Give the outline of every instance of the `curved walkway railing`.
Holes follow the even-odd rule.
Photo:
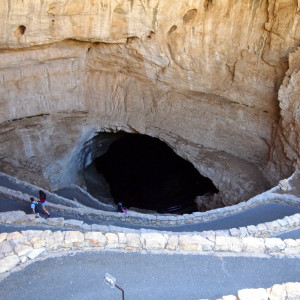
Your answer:
[[[33,215],[27,215],[21,211],[0,213],[0,224],[21,224],[25,225],[42,224],[59,228],[64,227],[67,231],[61,230],[56,231],[44,230],[31,230],[0,234],[0,270],[0,274],[6,273],[17,266],[46,253],[63,251],[104,250],[114,250],[148,252],[186,253],[199,254],[214,252],[231,252],[236,254],[243,253],[277,255],[287,255],[300,256],[300,240],[272,238],[265,237],[271,232],[266,224],[259,224],[258,226],[220,231],[206,231],[199,233],[185,233],[163,232],[142,229],[138,230],[108,226],[94,225],[88,225],[76,220],[65,220],[61,218],[38,219]],[[291,228],[300,225],[300,213],[296,215],[272,222],[272,231],[276,228]]]

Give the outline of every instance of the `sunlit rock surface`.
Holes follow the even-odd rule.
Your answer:
[[[225,205],[246,200],[275,184],[281,179],[291,175],[300,164],[299,119],[299,75],[300,57],[298,49],[300,42],[299,9],[297,1],[256,1],[252,0],[238,1],[199,0],[183,1],[91,0],[65,1],[35,0],[21,1],[3,0],[0,4],[0,125],[0,170],[27,181],[52,189],[73,183],[83,186],[82,171],[100,152],[91,147],[98,133],[123,131],[145,134],[159,138],[170,146],[179,155],[193,163],[203,176],[209,177],[220,191],[218,195]]]

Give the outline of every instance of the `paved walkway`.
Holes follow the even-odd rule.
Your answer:
[[[121,299],[121,291],[117,289],[112,289],[104,284],[103,279],[106,271],[117,278],[117,282],[125,291],[125,300],[135,300],[139,299],[148,300],[158,299],[163,300],[189,300],[203,298],[215,299],[223,295],[236,294],[239,289],[250,288],[267,288],[278,283],[300,280],[300,259],[245,257],[219,257],[211,255],[173,255],[126,253],[102,252],[99,253],[83,253],[72,256],[53,258],[31,264],[24,269],[11,275],[0,283],[0,298],[12,300],[39,299],[47,300],[58,299],[87,300],[100,299]]]
[[[78,202],[86,206],[91,208],[111,211],[113,206],[103,205],[100,202],[98,203],[87,196],[87,193],[82,190],[75,188],[70,187],[68,188],[64,188],[57,191],[56,194],[67,199]],[[0,175],[0,186],[2,186],[16,191],[20,191],[31,196],[38,198],[38,192],[29,185],[22,185],[12,181],[7,177]],[[47,193],[47,200],[53,203],[60,204],[51,194]]]
[[[173,299],[215,299],[223,295],[236,294],[238,290],[245,288],[266,288],[278,283],[300,280],[300,258],[285,257],[281,258],[263,256],[259,257],[250,256],[246,257],[240,256],[235,257],[210,255],[149,254],[108,252],[86,252],[71,256],[57,257],[35,262],[18,272],[14,272],[0,283],[0,299],[18,300],[33,299],[121,299],[121,292],[117,289],[111,289],[103,283],[103,277],[106,271],[117,277],[117,283],[125,289],[125,299]],[[277,203],[273,203],[250,209],[241,213],[209,222],[200,224],[169,227],[157,227],[143,226],[144,228],[182,232],[224,229],[252,225],[274,220],[300,212],[300,208]],[[22,210],[30,213],[29,202],[27,206],[0,197],[0,211]],[[96,223],[106,225],[112,225],[137,229],[142,226],[122,223],[109,223],[86,219],[81,219],[89,224]],[[30,229],[29,227],[1,225],[0,232],[5,232]],[[300,229],[282,234],[286,238],[300,238]],[[62,215],[53,213],[54,218]],[[63,216],[67,218],[75,218],[71,216]],[[39,229],[32,225],[33,229]]]
[[[149,229],[153,229],[162,231],[183,232],[199,232],[207,230],[221,230],[242,227],[250,225],[254,225],[279,219],[293,214],[300,213],[300,208],[288,205],[276,203],[273,203],[249,209],[241,213],[211,221],[197,224],[174,226],[149,226],[124,223],[125,222],[110,222],[97,220],[93,220],[85,218],[75,218],[83,221],[87,224],[93,224],[110,225],[134,229],[138,229],[142,228]],[[0,211],[6,211],[21,210],[30,213],[29,202],[28,206],[6,199],[0,198],[1,202]],[[300,230],[289,233],[285,233],[285,238],[300,238]],[[6,228],[8,227],[0,226],[0,232],[7,231],[5,232],[19,230],[15,227]],[[52,217],[63,217],[66,219],[73,219],[76,217],[58,214],[52,212]],[[24,227],[17,227],[20,229],[24,230]]]
[[[72,188],[64,188],[54,192],[58,195],[67,199],[76,201],[88,207],[95,209],[107,211],[110,209],[107,209],[106,205],[101,205],[100,202],[93,201],[90,196],[89,198],[89,194],[85,192],[78,189]],[[110,207],[113,208],[112,204]]]

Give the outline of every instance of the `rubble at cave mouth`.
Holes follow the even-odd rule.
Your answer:
[[[109,185],[111,195],[115,204],[122,202],[124,207],[132,207],[144,210],[155,211],[159,213],[178,213],[176,214],[191,213],[198,210],[195,202],[195,198],[200,195],[217,193],[218,191],[210,179],[202,176],[191,163],[178,156],[168,145],[158,139],[146,135],[126,133],[118,139],[110,144],[108,151],[102,155],[95,159],[93,163],[97,170],[105,179]]]

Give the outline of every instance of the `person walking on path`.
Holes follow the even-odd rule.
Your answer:
[[[35,214],[36,219],[37,218],[40,218],[39,213],[39,209],[37,200],[36,200],[32,197],[30,197],[31,204],[30,206],[32,210],[33,214]]]
[[[123,206],[122,202],[119,202],[118,205],[118,212],[125,213],[126,214],[127,213],[127,209],[123,208]]]
[[[40,198],[39,203],[40,203],[42,207],[43,213],[48,215],[50,218],[51,214],[46,210],[45,206],[47,202],[46,199],[46,193],[44,191],[40,190],[39,191],[39,200]]]

